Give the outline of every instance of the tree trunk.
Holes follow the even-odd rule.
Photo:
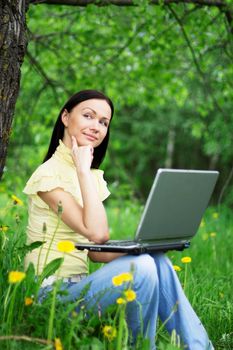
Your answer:
[[[176,133],[174,128],[172,128],[169,130],[168,137],[167,148],[166,152],[165,167],[166,168],[172,168],[173,160],[174,151],[175,147],[175,141]]]
[[[28,8],[28,0],[0,0],[0,180],[2,176],[5,163],[13,118],[16,101],[18,96],[20,80],[20,68],[23,62],[27,45],[26,28],[26,20],[25,16]]]
[[[215,170],[217,168],[217,164],[219,160],[219,154],[217,153],[213,155],[212,156],[210,159],[209,166],[209,170]]]

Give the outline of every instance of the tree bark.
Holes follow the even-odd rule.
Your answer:
[[[26,21],[25,17],[28,6],[28,0],[0,0],[0,81],[0,180],[3,173],[11,129],[16,101],[18,96],[20,80],[20,68],[23,62],[27,45],[26,26]]]

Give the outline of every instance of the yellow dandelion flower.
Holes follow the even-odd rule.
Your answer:
[[[215,236],[216,238],[216,232],[211,232],[210,235],[210,237],[214,238]]]
[[[205,225],[205,221],[203,220],[201,220],[200,226],[202,229]]]
[[[60,338],[55,338],[55,345],[54,343],[55,347],[55,350],[63,350],[63,348]]]
[[[216,237],[217,233],[215,232],[210,232],[210,237]]]
[[[191,257],[185,256],[187,257],[183,257],[181,260],[182,263],[190,263],[192,261]]]
[[[212,215],[213,220],[214,219],[218,219],[219,217],[219,213],[218,212],[214,212]]]
[[[113,328],[115,327],[105,325],[103,328],[102,333],[103,331],[104,337],[105,337],[110,341],[111,341],[116,337],[117,333],[116,328]]]
[[[124,273],[123,272],[120,276],[120,278],[121,278],[123,282],[129,282],[133,280],[133,276],[132,273],[128,272]]]
[[[112,282],[114,286],[119,286],[123,284],[125,282],[129,282],[133,280],[133,276],[132,273],[128,272],[124,272],[126,273],[123,273],[119,275],[115,276],[112,278]]]
[[[177,265],[173,265],[174,270],[177,271],[181,271],[181,267],[180,267]]]
[[[115,276],[112,278],[112,282],[114,286],[119,286],[123,284],[121,283],[123,283],[121,278],[119,276]]]
[[[136,299],[136,295],[135,291],[134,291],[130,289],[128,291],[127,289],[124,293],[125,296],[127,301],[130,302],[134,301]]]
[[[60,241],[57,245],[57,247],[59,251],[64,253],[68,253],[76,249],[75,248],[75,247],[73,242],[69,241]]]
[[[14,284],[22,281],[26,276],[27,275],[23,272],[17,271],[10,271],[8,275],[8,279],[9,283]]]
[[[33,299],[30,297],[26,297],[24,301],[25,305],[25,306],[29,306],[33,304]]]
[[[4,232],[8,231],[9,227],[10,226],[5,225],[1,225],[0,227],[0,231]]]
[[[120,297],[116,300],[116,303],[120,305],[122,304],[125,304],[126,302],[126,300],[124,298]]]
[[[17,204],[21,206],[23,205],[23,201],[16,196],[14,195],[11,196],[11,197],[13,201],[13,204],[17,205]]]

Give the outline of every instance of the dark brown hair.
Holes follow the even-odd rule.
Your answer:
[[[51,158],[59,144],[59,139],[63,139],[64,133],[64,125],[61,119],[61,115],[65,109],[69,112],[77,105],[82,102],[91,99],[98,99],[105,100],[109,105],[111,109],[111,121],[114,113],[114,107],[112,102],[110,98],[104,95],[103,93],[96,90],[83,90],[74,94],[65,104],[62,108],[59,114],[53,130],[48,150],[43,162],[44,162]],[[94,156],[91,168],[96,168],[97,170],[104,159],[108,145],[110,133],[109,126],[107,133],[104,139],[100,145],[94,149]]]

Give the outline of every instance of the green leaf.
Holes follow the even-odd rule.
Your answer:
[[[29,264],[26,272],[26,276],[29,280],[30,278],[35,276],[35,268],[33,264],[34,263],[29,262],[31,263]]]
[[[33,250],[38,248],[46,242],[44,241],[36,241],[34,242],[29,245],[23,245],[23,246],[18,248],[18,250],[22,252],[23,254],[27,254],[27,253],[32,251]]]
[[[29,252],[33,250],[38,248],[46,242],[44,241],[36,241],[34,242],[29,245],[25,245],[24,247],[27,251],[28,252]]]
[[[26,271],[26,288],[25,295],[30,297],[36,294],[37,289],[38,287],[36,283],[35,267],[34,267],[33,263],[30,263]]]
[[[43,270],[41,275],[40,278],[41,282],[46,278],[47,278],[52,275],[58,270],[62,263],[64,259],[62,258],[58,258],[51,261],[51,262],[47,264]]]

